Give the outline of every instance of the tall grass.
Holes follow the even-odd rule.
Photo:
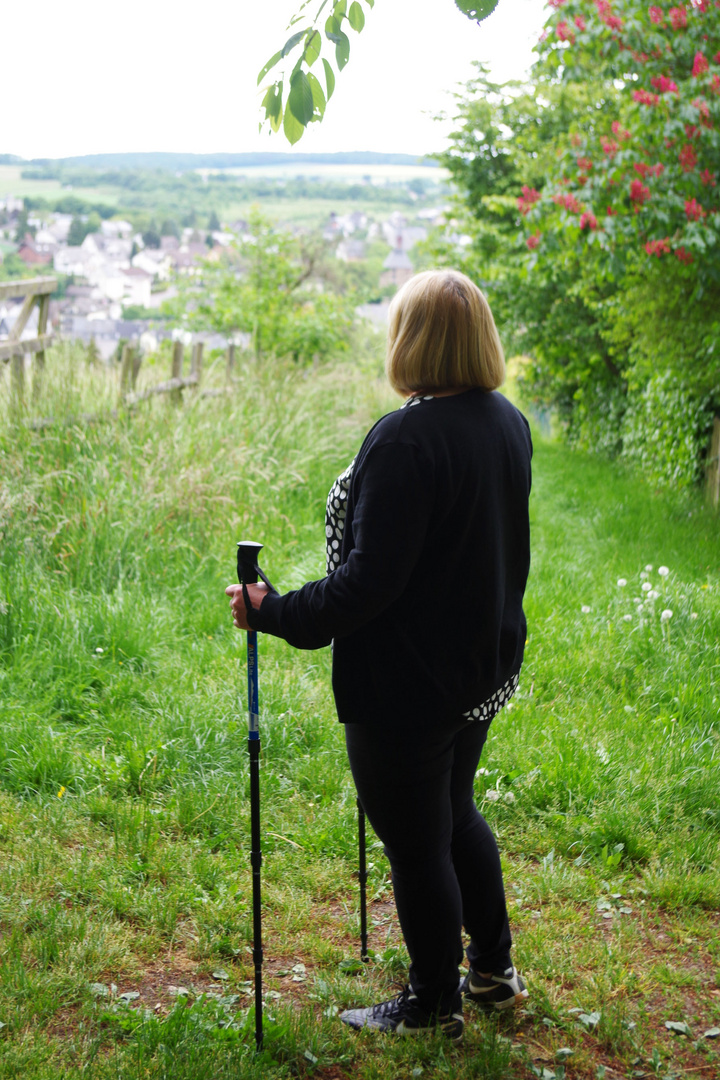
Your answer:
[[[234,579],[235,541],[246,537],[264,542],[263,565],[281,590],[323,573],[323,512],[326,492],[377,415],[395,405],[380,379],[377,357],[315,371],[245,365],[228,394],[187,397],[181,408],[158,398],[110,419],[117,389],[70,348],[50,354],[42,413],[68,417],[92,410],[106,421],[35,429],[7,410],[0,426],[0,1018],[0,1076],[279,1076],[333,1066],[326,1075],[405,1076],[420,1068],[458,1077],[531,1075],[521,1038],[570,1040],[589,1069],[613,1053],[621,1063],[651,1052],[625,1023],[637,1023],[638,982],[587,933],[587,911],[600,903],[628,952],[641,948],[641,925],[619,911],[623,903],[705,938],[720,901],[718,739],[719,596],[717,520],[692,499],[656,494],[619,468],[537,440],[533,497],[533,563],[527,601],[529,637],[520,691],[494,725],[477,784],[478,797],[499,834],[506,862],[518,953],[535,995],[517,1027],[471,1024],[462,1057],[436,1042],[410,1047],[350,1037],[332,1017],[337,1006],[383,995],[403,967],[383,853],[370,848],[374,963],[358,980],[345,974],[357,949],[354,798],[329,690],[329,653],[298,653],[275,639],[261,639],[262,797],[266,939],[271,1012],[266,1059],[254,1060],[247,1023],[250,940],[247,774],[242,636],[232,629],[223,588]],[[583,1032],[567,1013],[569,971],[579,987],[571,1005],[601,1004],[600,1034]],[[208,381],[222,386],[219,365]]]

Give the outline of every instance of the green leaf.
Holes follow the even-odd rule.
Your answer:
[[[332,15],[337,18],[339,22],[346,16],[347,10],[347,0],[336,0],[333,6]]]
[[[365,2],[371,10],[374,6],[374,0],[365,0]]]
[[[681,1022],[673,1021],[665,1021],[665,1027],[669,1030],[683,1035],[690,1036],[692,1035],[692,1030],[686,1022],[680,1021]]]
[[[293,76],[287,103],[287,108],[292,114],[304,127],[313,119],[314,108],[312,91],[308,77],[303,71],[299,71]]]
[[[323,64],[325,72],[327,87],[327,100],[329,100],[334,92],[335,84],[335,78],[333,70],[329,62],[323,57]]]
[[[327,38],[333,43],[337,44],[343,32],[342,31],[340,22],[334,15],[330,15],[326,21],[325,26],[325,33]]]
[[[258,86],[268,73],[278,62],[282,58],[283,54],[282,50],[275,53],[273,57],[266,63],[260,71],[257,78],[257,84]]]
[[[294,116],[288,107],[284,112],[283,128],[285,135],[289,142],[293,145],[304,135],[305,128]]]
[[[357,0],[353,0],[350,6],[348,14],[348,20],[353,30],[360,32],[364,28],[365,22],[365,18],[363,10]]]
[[[308,35],[304,51],[304,60],[310,68],[320,54],[322,43],[322,39],[319,31],[313,29]]]
[[[312,73],[307,73],[307,79],[311,89],[313,102],[313,113],[312,120],[322,120],[326,106],[326,99],[321,86],[318,80]]]
[[[289,38],[281,52],[281,57],[285,57],[302,39],[306,34],[305,30],[296,33]]]
[[[336,44],[336,63],[339,71],[342,71],[349,59],[350,47],[350,42],[347,36],[343,33],[340,34],[340,40]]]
[[[456,5],[461,12],[471,19],[479,23],[489,16],[494,11],[497,6],[498,0],[455,0]]]
[[[279,128],[282,117],[282,100],[283,84],[281,82],[275,84],[267,90],[261,104],[265,111],[265,119],[269,121],[273,131],[277,132]]]

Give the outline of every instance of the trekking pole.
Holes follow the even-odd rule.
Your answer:
[[[360,905],[360,931],[361,943],[360,960],[365,963],[369,961],[367,942],[367,910],[366,885],[368,876],[366,864],[366,819],[364,810],[358,797],[357,801],[358,815],[359,863]]]
[[[259,720],[257,632],[249,630],[247,634],[248,708],[248,746],[250,777],[251,823],[251,851],[253,918],[253,953],[255,996],[255,1030],[256,1050],[261,1051],[263,1043],[262,991],[262,966],[263,960],[261,914],[261,861],[259,761],[260,745]],[[255,542],[238,542],[237,563],[238,580],[242,584],[246,607],[250,607],[246,585],[257,583],[259,574],[258,557],[263,545]]]

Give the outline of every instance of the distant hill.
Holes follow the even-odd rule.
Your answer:
[[[201,154],[154,152],[142,153],[113,153],[49,159],[34,159],[26,164],[80,167],[103,170],[108,169],[144,169],[181,172],[199,169],[249,168],[256,166],[303,164],[328,165],[420,165],[437,169],[437,162],[425,157],[405,154],[388,154],[361,151],[329,154],[315,154],[267,152],[236,154],[227,153]],[[20,159],[13,159],[13,163],[20,163]]]

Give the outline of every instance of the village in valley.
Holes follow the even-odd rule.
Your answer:
[[[96,213],[69,213],[51,206],[34,209],[33,200],[0,190],[0,279],[57,276],[58,286],[50,301],[48,329],[57,337],[83,343],[105,362],[119,357],[123,342],[131,341],[144,353],[154,352],[163,339],[204,341],[206,348],[226,348],[226,336],[205,329],[191,334],[182,326],[172,305],[182,287],[195,280],[199,286],[205,268],[232,261],[233,253],[249,236],[249,222],[242,216],[226,220],[222,212],[192,215],[193,224],[179,224],[174,220],[144,230],[118,207],[118,212],[101,217]],[[426,239],[430,226],[443,222],[448,200],[431,205],[411,191],[412,203],[391,209],[395,189],[405,191],[397,184],[387,185],[388,201],[377,208],[360,202],[357,209],[334,210],[330,199],[325,217],[312,226],[320,234],[327,257],[359,268],[363,286],[358,290],[357,313],[377,325],[385,324],[390,296],[418,269],[417,245]],[[0,299],[0,340],[10,334],[23,301],[19,298]],[[279,226],[296,234],[309,231],[307,223],[298,223],[290,217]],[[21,336],[31,337],[37,333],[37,310]]]

